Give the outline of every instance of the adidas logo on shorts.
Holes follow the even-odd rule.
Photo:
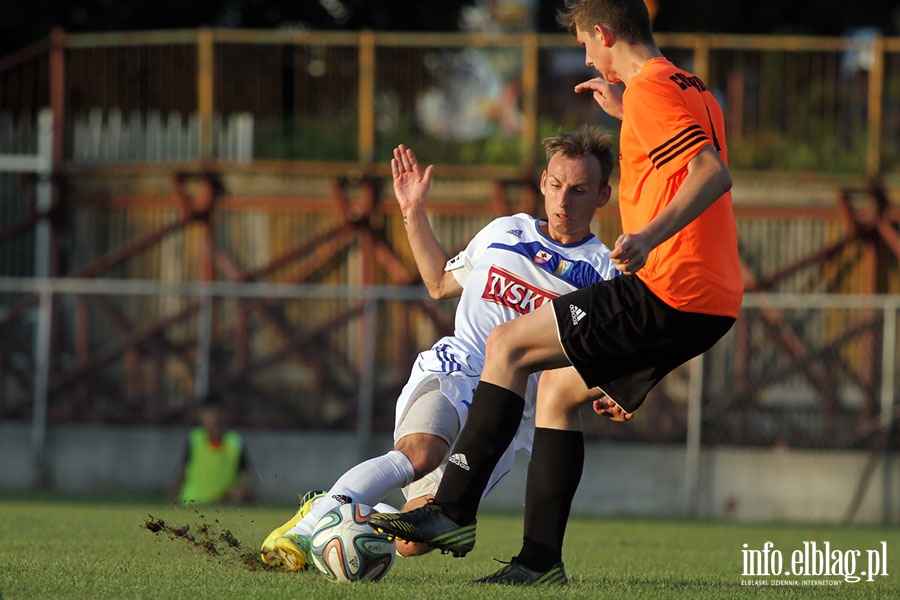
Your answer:
[[[573,325],[577,325],[586,315],[585,311],[574,305],[570,303],[569,307]]]
[[[466,471],[470,470],[467,460],[464,454],[458,453],[450,456],[449,461],[451,463]]]

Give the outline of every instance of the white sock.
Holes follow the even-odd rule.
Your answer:
[[[381,513],[385,513],[396,514],[400,512],[398,509],[386,503],[379,503],[372,507],[375,512]]]
[[[313,504],[309,514],[299,521],[288,533],[311,536],[318,521],[329,511],[344,503],[334,497],[345,496],[350,498],[352,502],[364,504],[373,507],[392,491],[410,484],[415,476],[413,467],[409,459],[401,451],[393,450],[385,454],[368,460],[353,467],[338,479],[324,497]]]

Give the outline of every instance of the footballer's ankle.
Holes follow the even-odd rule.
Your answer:
[[[475,522],[476,514],[472,511],[465,508],[452,505],[439,505],[445,515],[461,527],[469,525]]]
[[[523,542],[523,546],[519,553],[513,560],[533,570],[540,572],[545,572],[552,568],[556,563],[561,561],[561,552],[545,544],[539,543],[525,536]]]

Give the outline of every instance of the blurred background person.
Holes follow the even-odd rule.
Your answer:
[[[173,489],[177,501],[182,504],[242,503],[252,499],[255,477],[248,458],[243,438],[238,432],[226,428],[225,411],[219,400],[209,396],[199,405],[197,416],[198,425],[190,429],[182,463]]]

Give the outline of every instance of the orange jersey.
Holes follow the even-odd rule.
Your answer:
[[[669,204],[687,174],[687,165],[705,145],[713,145],[727,166],[727,151],[722,110],[701,79],[679,69],[665,58],[654,58],[647,62],[639,73],[628,82],[623,98],[624,117],[621,130],[619,202],[623,232],[637,232]],[[729,191],[688,225],[650,252],[646,265],[636,273],[655,295],[674,308],[690,312],[737,317],[740,309],[743,287],[739,264],[736,227],[731,196]]]

